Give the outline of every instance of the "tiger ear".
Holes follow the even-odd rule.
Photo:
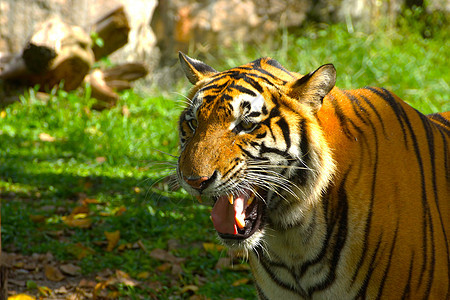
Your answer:
[[[315,114],[322,106],[323,99],[331,90],[334,87],[336,79],[336,71],[333,64],[327,64],[320,67],[316,70],[295,81],[287,84],[287,94],[291,97],[309,105]]]
[[[183,70],[186,76],[189,80],[194,85],[199,81],[217,72],[217,71],[208,65],[198,60],[189,57],[181,52],[179,52],[179,59]]]

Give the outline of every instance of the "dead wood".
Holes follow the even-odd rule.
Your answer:
[[[94,44],[92,48],[96,61],[108,55],[125,45],[128,41],[128,36],[130,29],[127,17],[124,10],[124,6],[120,6],[110,12],[100,19],[93,25],[92,30],[103,42],[103,46],[99,46],[98,44]]]

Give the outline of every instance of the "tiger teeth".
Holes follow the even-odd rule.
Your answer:
[[[255,194],[251,194],[253,195],[247,200],[247,206],[252,205],[250,204],[254,201],[255,197]]]
[[[240,229],[243,229],[245,226],[244,214],[239,214],[241,215],[236,215],[235,218],[236,223]]]
[[[231,193],[228,198],[229,203],[232,205],[233,205],[234,201],[233,195]]]

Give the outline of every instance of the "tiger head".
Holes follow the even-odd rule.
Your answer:
[[[259,243],[268,230],[282,230],[294,225],[300,214],[305,213],[309,205],[314,205],[329,182],[334,170],[333,159],[316,117],[324,98],[335,85],[335,68],[331,65],[325,65],[305,76],[289,72],[273,59],[262,58],[245,65],[222,72],[217,71],[204,63],[180,53],[181,66],[190,82],[194,85],[188,97],[188,105],[179,118],[180,152],[177,168],[177,175],[180,185],[192,196],[212,199],[214,203],[211,214],[213,224],[221,239],[230,247],[250,249]]]

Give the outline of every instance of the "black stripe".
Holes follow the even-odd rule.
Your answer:
[[[259,117],[261,114],[262,113],[258,111],[254,111],[247,115],[248,118],[252,118]]]
[[[375,191],[377,182],[377,178],[379,158],[379,143],[378,134],[374,125],[371,121],[370,123],[372,131],[372,135],[374,138],[375,146],[375,151],[371,152],[374,156],[373,161],[371,186],[370,195],[371,195],[369,205],[367,217],[366,217],[364,242],[363,247],[360,258],[356,266],[355,271],[352,277],[352,282],[356,284],[356,278],[360,271],[364,262],[369,249],[368,242],[370,236],[375,196]],[[381,117],[379,122],[382,122]]]
[[[256,282],[255,284],[259,300],[269,300],[269,298],[267,298],[260,287]]]
[[[299,126],[301,131],[300,142],[301,159],[300,163],[301,163],[300,167],[302,167],[306,168],[305,170],[301,169],[298,169],[296,173],[299,179],[300,184],[301,183],[305,183],[307,179],[309,170],[308,172],[307,168],[311,161],[311,157],[309,149],[309,145],[310,143],[308,140],[307,136],[307,132],[308,128],[306,126],[306,120],[302,119]]]
[[[371,87],[366,87],[365,89],[369,90],[377,95],[382,99],[386,101],[393,110],[395,116],[401,127],[403,133],[405,144],[406,149],[408,149],[408,141],[407,139],[405,126],[404,122],[408,122],[407,121],[408,118],[404,110],[401,105],[397,102],[390,92],[384,89],[379,90],[375,88]]]
[[[230,101],[234,98],[233,97],[227,94],[223,93],[221,97],[221,101]]]
[[[261,95],[264,91],[264,90],[257,80],[254,79],[249,76],[245,77],[247,78],[244,78],[244,81],[249,84],[257,90]],[[249,75],[251,74],[247,74]]]
[[[326,254],[328,249],[330,249],[330,246],[332,231],[328,226],[327,231],[321,248],[317,255],[314,259],[304,262],[298,269],[298,282],[311,266],[315,265],[323,260]],[[329,197],[323,197],[321,202],[322,208],[324,212],[324,220],[327,225],[335,222],[335,218],[331,218],[331,214],[330,212],[334,210],[333,207],[329,207],[329,203],[330,199]],[[347,172],[344,176],[346,177],[348,174]]]
[[[257,96],[255,92],[247,88],[240,85],[232,84],[228,87],[231,89],[234,89],[242,93],[247,94],[251,96],[255,97]]]
[[[450,120],[447,119],[440,114],[438,113],[433,113],[435,114],[430,114],[426,116],[431,119],[440,123],[444,126],[447,127],[447,131],[450,126]]]
[[[346,242],[348,231],[348,203],[345,184],[348,175],[348,171],[344,177],[338,190],[338,203],[334,209],[335,220],[330,220],[331,222],[327,224],[328,230],[334,232],[333,250],[331,259],[329,263],[330,269],[326,279],[315,286],[310,287],[308,290],[308,295],[312,295],[314,292],[323,290],[327,288],[335,281],[336,277],[336,273],[337,267],[339,263],[341,252]]]
[[[348,139],[354,140],[354,138],[349,129],[347,124],[347,120],[348,120],[342,110],[338,103],[332,94],[329,93],[328,96],[332,101],[330,101],[335,111],[335,113],[339,121],[341,127]]]
[[[388,276],[389,270],[391,266],[391,263],[393,254],[397,240],[398,227],[399,227],[398,219],[397,218],[397,223],[395,229],[394,236],[392,240],[392,243],[391,248],[389,252],[388,262],[383,275],[380,286],[378,289],[378,294],[376,298],[377,299],[382,299],[381,296],[382,296],[385,283]]]
[[[252,79],[258,81],[260,81],[266,83],[266,84],[271,86],[276,87],[273,82],[274,80],[261,75],[256,73],[249,73],[245,79],[246,81],[251,78]],[[284,81],[280,82],[283,83]]]
[[[282,117],[275,123],[278,125],[282,132],[284,138],[285,144],[286,142],[286,147],[285,151],[288,151],[291,145],[290,130],[289,126],[285,119]]]
[[[261,69],[261,62],[264,58],[265,60],[265,57],[260,57],[262,58],[259,58],[249,63],[255,68],[255,67],[259,69],[260,67]]]
[[[284,282],[274,274],[275,273],[271,270],[271,266],[272,267],[282,268],[288,271],[290,270],[285,265],[277,263],[275,263],[269,260],[265,257],[263,251],[264,251],[261,247],[261,246],[254,249],[254,250],[259,258],[259,260],[258,260],[260,264],[264,269],[274,283],[280,287],[289,291],[297,294],[301,297],[305,298],[306,296],[305,291],[301,290],[298,289],[298,286],[292,286]]]
[[[260,133],[255,136],[256,139],[261,139],[267,136],[267,131],[263,131],[265,132]]]
[[[356,116],[365,124],[366,124],[371,121],[370,120],[370,115],[367,111],[361,104],[358,98],[348,92],[349,91],[342,90],[342,91],[350,101],[350,103]]]
[[[291,74],[292,73],[287,70],[277,61],[273,59],[267,59],[266,63],[284,72],[290,76],[294,78],[296,78]]]
[[[419,286],[422,282],[422,280],[427,267],[428,258],[427,254],[428,248],[427,230],[428,226],[431,234],[432,246],[434,248],[433,224],[431,218],[430,210],[427,200],[426,185],[423,162],[418,143],[417,138],[407,114],[401,105],[397,102],[389,91],[382,89],[381,97],[389,103],[396,113],[398,118],[402,118],[409,132],[409,136],[411,139],[413,147],[419,168],[419,173],[421,180],[421,193],[423,212],[423,236],[422,240],[423,246],[422,256],[423,262],[419,278]],[[431,280],[429,279],[427,283],[427,297],[431,291]],[[431,252],[433,256],[430,263],[433,264],[432,269],[434,266],[434,254],[432,250]],[[406,134],[404,130],[405,138],[406,142]],[[432,279],[432,276],[428,277]],[[415,111],[419,114],[421,113]]]
[[[267,154],[269,153],[278,155],[288,160],[289,161],[294,161],[295,159],[288,153],[277,148],[270,147],[266,146],[264,142],[261,145],[259,152],[259,157],[261,157],[264,155],[262,154]]]
[[[370,107],[377,117],[379,121],[380,125],[381,123],[383,133],[386,138],[388,137],[386,133],[386,128],[385,130],[384,122],[381,116],[371,101],[369,100],[364,96],[363,95],[359,95],[361,99],[363,99]]]
[[[228,85],[229,83],[230,82],[226,81],[222,84],[218,85],[213,83],[214,82],[209,82],[206,86],[200,89],[199,92],[204,93],[211,91],[213,93],[218,93],[225,89]]]
[[[411,286],[411,282],[413,270],[414,256],[414,252],[413,252],[411,257],[409,271],[408,275],[408,279],[403,292],[401,299],[410,299]]]
[[[372,259],[369,265],[368,270],[364,279],[362,282],[363,283],[358,292],[355,298],[356,299],[364,299],[368,298],[366,296],[367,288],[369,284],[370,278],[375,268],[376,262],[375,264],[377,254],[379,250],[381,243],[382,239],[381,234],[376,245],[376,246],[372,255]]]

